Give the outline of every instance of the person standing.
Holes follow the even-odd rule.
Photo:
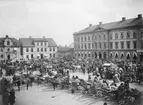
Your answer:
[[[18,90],[19,91],[20,91],[20,87],[21,83],[20,82],[20,77],[17,82]]]
[[[10,105],[14,105],[15,101],[15,97],[16,99],[15,94],[15,92],[13,88],[10,92],[9,101]]]
[[[26,87],[28,91],[29,83],[29,79],[27,77],[26,86]]]

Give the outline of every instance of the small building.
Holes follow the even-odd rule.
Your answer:
[[[57,58],[61,58],[72,59],[73,58],[73,54],[74,48],[66,47],[58,47],[57,54]]]
[[[14,38],[10,38],[7,34],[5,37],[1,37],[0,40],[0,60],[16,60],[20,59],[21,55],[20,54],[20,46],[21,46],[18,40]]]
[[[22,56],[25,60],[28,59],[26,60],[36,58],[42,59],[45,58],[49,59],[50,58],[55,58],[56,56],[57,49],[57,45],[53,39],[51,38],[44,38],[46,37],[40,38],[34,38],[31,37],[27,38],[20,38],[19,40],[21,44],[21,54]]]

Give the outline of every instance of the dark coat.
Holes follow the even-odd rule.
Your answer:
[[[15,103],[15,92],[13,90],[11,93],[10,91],[9,102],[13,104]]]

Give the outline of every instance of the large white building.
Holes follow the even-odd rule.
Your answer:
[[[21,44],[21,54],[24,59],[41,58],[39,59],[48,58],[55,58],[56,56],[57,49],[57,45],[53,39],[51,38],[44,38],[46,37],[40,38],[34,38],[30,37],[28,38],[20,38],[19,40]]]
[[[14,38],[10,38],[7,34],[6,37],[4,37],[0,38],[0,60],[16,60],[20,59],[21,56],[20,51],[20,44],[18,40]]]

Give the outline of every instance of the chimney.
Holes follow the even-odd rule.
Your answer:
[[[93,24],[89,24],[89,27],[93,26],[91,25]]]
[[[32,38],[32,36],[29,36],[29,38]]]
[[[45,39],[45,36],[43,36],[43,39]]]
[[[99,22],[99,25],[102,25],[102,22]]]
[[[127,19],[124,17],[122,17],[122,21],[125,21]]]
[[[142,18],[142,14],[138,14],[138,18]]]

